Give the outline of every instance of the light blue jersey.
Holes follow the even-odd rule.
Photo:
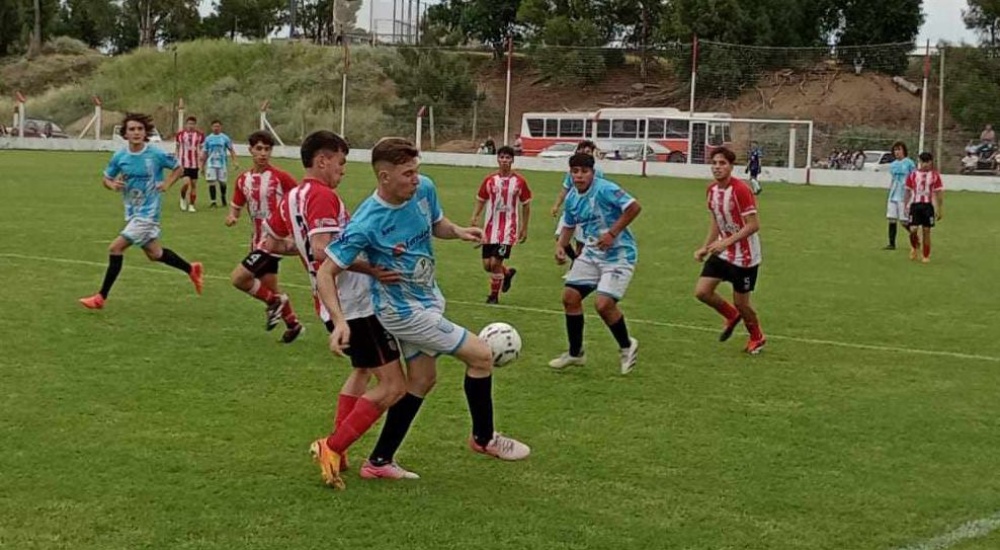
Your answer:
[[[571,172],[567,172],[564,176],[563,182],[562,184],[564,189],[568,191],[572,190],[574,187]],[[595,179],[604,179],[604,175],[603,171],[599,168],[594,166]]]
[[[582,230],[584,246],[582,257],[605,263],[623,263],[634,265],[637,259],[637,247],[632,231],[628,227],[619,235],[612,246],[605,252],[596,247],[599,238],[613,227],[625,210],[635,199],[615,183],[605,179],[595,177],[590,187],[583,195],[575,189],[567,195],[564,219],[567,226],[579,226]]]
[[[206,163],[207,168],[225,169],[228,165],[228,155],[229,151],[232,146],[232,141],[229,136],[224,133],[218,134],[209,134],[204,138],[203,149],[207,156]]]
[[[328,256],[340,267],[347,269],[363,251],[372,264],[400,273],[403,279],[397,283],[382,284],[373,279],[374,298],[373,303],[377,316],[398,319],[407,319],[416,311],[426,309],[444,310],[444,299],[437,286],[435,274],[435,260],[432,247],[433,225],[444,217],[433,181],[425,176],[420,176],[416,193],[411,199],[400,205],[389,204],[375,193],[364,201],[356,210],[339,239],[331,243],[326,250]]]
[[[161,213],[161,201],[162,193],[156,188],[163,180],[163,169],[172,170],[179,166],[179,161],[173,156],[156,147],[147,144],[141,151],[133,153],[126,147],[113,155],[104,173],[107,178],[115,179],[123,175],[124,181],[123,195],[126,220],[141,219],[159,222]]]
[[[908,175],[916,169],[915,163],[909,158],[905,158],[900,160],[894,160],[890,165],[889,170],[892,179],[889,194],[889,201],[894,202],[903,202],[905,194],[905,183]]]

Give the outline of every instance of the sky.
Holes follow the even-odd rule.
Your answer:
[[[940,40],[946,40],[953,43],[967,42],[976,43],[976,35],[966,28],[962,20],[962,11],[967,5],[966,0],[923,0],[923,8],[926,18],[918,39],[918,45],[930,40],[933,46]],[[402,12],[403,6],[412,6],[412,12],[416,12],[416,0],[362,0],[362,6],[358,14],[358,27],[369,30],[369,18],[374,19],[375,27],[378,33],[391,33],[391,24],[394,2]],[[211,12],[213,0],[201,0],[200,9],[203,15]],[[440,0],[422,0],[420,4],[422,13],[428,4],[436,4]],[[405,15],[397,13],[397,20],[405,20]],[[374,12],[369,11],[374,4]]]

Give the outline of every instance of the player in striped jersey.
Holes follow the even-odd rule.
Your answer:
[[[284,195],[296,188],[298,184],[291,175],[269,164],[275,140],[269,132],[261,130],[251,134],[247,140],[253,166],[237,178],[229,213],[224,223],[231,227],[237,223],[241,212],[245,207],[252,225],[249,253],[234,270],[231,275],[232,284],[238,289],[267,304],[266,330],[273,330],[282,319],[286,325],[286,330],[282,336],[282,343],[292,343],[304,329],[296,316],[287,295],[282,292],[278,286],[279,255],[266,250],[266,235],[263,227],[272,212],[276,211]]]
[[[556,369],[585,364],[583,345],[584,320],[582,300],[596,290],[595,308],[619,345],[621,375],[632,372],[637,360],[638,339],[630,337],[624,315],[617,303],[623,298],[633,275],[638,253],[636,243],[629,226],[641,210],[640,204],[615,183],[595,175],[593,156],[579,152],[569,159],[574,189],[567,196],[564,217],[565,226],[556,245],[555,256],[557,263],[564,264],[568,257],[566,246],[574,233],[579,234],[584,246],[567,275],[563,293],[563,301],[569,348],[567,352],[549,362],[549,366]]]
[[[504,266],[504,260],[509,259],[513,244],[526,242],[530,211],[531,192],[524,177],[512,170],[514,159],[514,149],[506,145],[497,151],[498,170],[485,178],[477,194],[475,207],[471,222],[472,227],[478,227],[481,213],[486,209],[486,214],[482,252],[483,268],[491,274],[490,285],[490,293],[487,299],[488,304],[498,304],[500,291],[508,292],[517,269]]]
[[[694,254],[696,261],[705,263],[695,290],[697,298],[724,316],[725,324],[719,341],[727,341],[742,319],[750,335],[745,351],[754,355],[759,354],[766,342],[757,315],[751,304],[751,293],[755,288],[761,256],[757,207],[754,195],[746,183],[732,176],[735,153],[726,148],[721,148],[712,153],[712,171],[714,180],[707,189],[707,205],[711,215],[710,228],[704,244]],[[723,280],[733,285],[735,307],[715,291]]]
[[[922,262],[927,264],[930,260],[931,248],[931,230],[937,221],[942,219],[944,189],[940,174],[934,167],[933,156],[930,152],[924,152],[919,155],[918,170],[909,174],[906,181],[906,192],[905,196],[906,212],[909,222],[910,242],[911,246],[910,259],[915,261],[918,257],[921,240],[918,231],[922,231]]]
[[[197,119],[193,116],[188,116],[185,121],[185,128],[175,136],[176,155],[180,160],[183,171],[183,182],[180,193],[180,211],[195,212],[196,192],[196,185],[199,175],[199,161],[202,145],[205,138],[204,133],[197,128]]]

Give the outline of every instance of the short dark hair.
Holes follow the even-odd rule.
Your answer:
[[[720,147],[715,149],[712,153],[710,158],[714,160],[715,156],[722,155],[726,159],[729,164],[735,164],[736,159],[736,155],[731,149],[724,147]]]
[[[918,158],[921,162],[928,163],[933,162],[934,157],[932,153],[928,152],[921,152]]]
[[[217,123],[221,125],[223,123],[218,119],[213,119],[210,124],[211,125],[217,124]]]
[[[186,116],[185,122],[197,122],[197,118],[194,116],[188,116],[187,118]]]
[[[248,138],[248,143],[250,147],[252,147],[259,143],[263,143],[272,148],[275,144],[275,140],[272,134],[265,130],[259,130],[250,134]]]
[[[119,129],[119,134],[122,138],[126,138],[126,131],[129,122],[139,122],[144,126],[146,134],[145,140],[149,141],[149,136],[155,128],[152,117],[148,115],[140,113],[126,113]]]
[[[569,168],[582,167],[594,170],[595,160],[592,155],[585,153],[576,153],[569,158]]]
[[[583,140],[577,144],[576,152],[579,152],[586,148],[593,150],[597,150],[597,146],[593,141],[589,140]]]
[[[349,147],[345,139],[331,131],[323,130],[312,132],[307,136],[301,145],[300,152],[302,163],[305,168],[311,168],[316,155],[323,151],[334,153],[341,152],[346,156],[349,152]]]
[[[515,152],[512,146],[501,146],[497,151],[497,156],[506,155],[513,157],[515,156]]]
[[[389,163],[395,165],[401,165],[406,163],[419,156],[419,151],[413,143],[405,138],[395,137],[388,137],[380,140],[376,143],[372,150],[371,164],[374,166],[380,163]]]
[[[891,151],[895,151],[896,148],[901,148],[903,152],[904,156],[908,156],[908,149],[905,143],[901,141],[897,141],[892,144]]]

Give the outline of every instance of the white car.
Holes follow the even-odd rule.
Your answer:
[[[598,147],[602,154],[604,159],[613,160],[643,160],[643,141],[615,141],[613,142],[597,142]],[[683,161],[683,153],[672,151],[668,148],[654,141],[648,141],[645,150],[646,160],[650,162],[668,162],[679,155],[680,160],[673,160],[678,163]],[[615,159],[615,151],[618,151],[619,158]]]
[[[866,171],[881,172],[885,172],[889,170],[889,165],[893,162],[894,158],[891,151],[864,150],[864,163],[860,170]]]
[[[162,137],[159,132],[155,127],[148,136],[149,142],[156,143],[163,142]],[[112,134],[112,140],[117,141],[124,142],[125,140],[120,133],[121,129],[121,125],[115,125]]]
[[[563,143],[557,143],[539,152],[538,157],[545,158],[567,158],[572,156],[576,153],[577,143],[575,142],[567,142]]]

